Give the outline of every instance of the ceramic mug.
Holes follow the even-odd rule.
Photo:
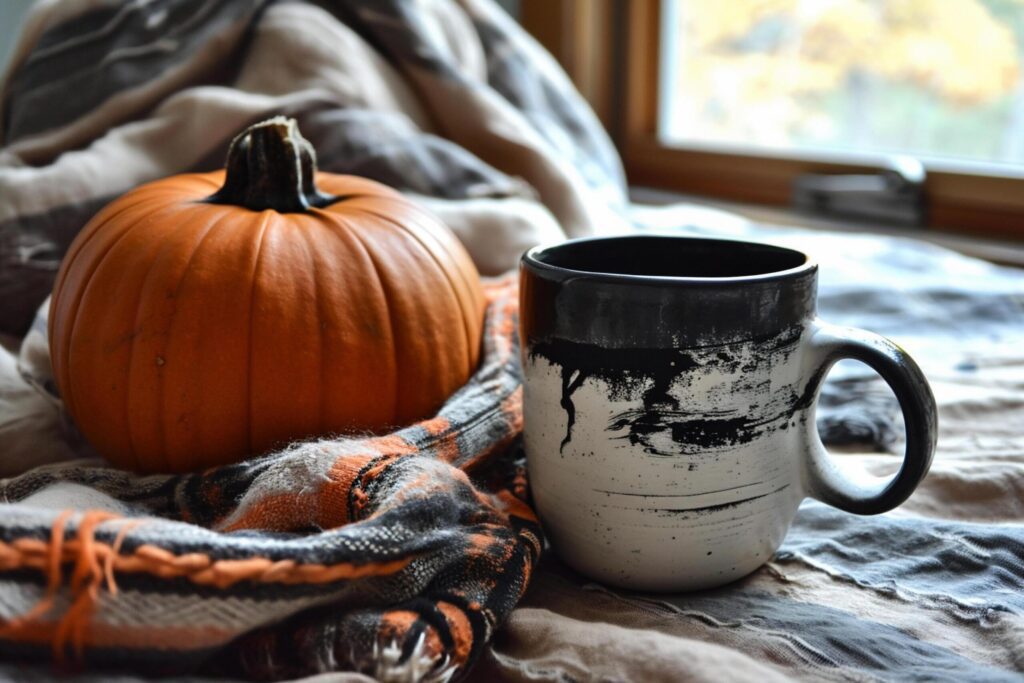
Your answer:
[[[808,496],[850,512],[868,515],[887,511],[904,502],[928,471],[936,444],[937,420],[933,395],[919,367],[901,348],[874,333],[829,325],[816,318],[817,265],[806,255],[791,249],[747,242],[654,235],[635,235],[578,240],[529,250],[521,261],[521,334],[524,381],[525,443],[533,498],[552,547],[569,566],[599,581],[640,590],[691,590],[724,584],[754,571],[777,551],[801,501]],[[843,476],[822,445],[815,426],[815,402],[823,379],[832,364],[845,357],[867,363],[889,383],[901,406],[906,427],[906,450],[901,469],[890,482],[858,482]]]

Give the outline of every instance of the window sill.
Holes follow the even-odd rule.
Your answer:
[[[804,213],[789,208],[739,203],[643,187],[631,187],[630,192],[632,201],[641,204],[661,206],[680,202],[732,213],[755,222],[809,229],[857,233],[870,233],[919,239],[957,251],[964,254],[1000,264],[1024,268],[1024,246],[1019,242],[1009,242],[973,236],[969,237],[944,232],[860,222],[856,220],[821,216]]]

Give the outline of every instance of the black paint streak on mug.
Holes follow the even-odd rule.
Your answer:
[[[612,390],[612,398],[623,398],[632,394],[648,379],[653,380],[652,384],[643,394],[642,400],[645,408],[653,409],[659,405],[677,408],[679,403],[668,393],[672,383],[683,374],[698,367],[692,356],[678,349],[625,349],[603,348],[595,344],[575,343],[561,338],[534,344],[529,350],[530,358],[540,356],[561,368],[562,390],[561,404],[567,415],[566,433],[561,443],[561,451],[571,440],[576,411],[571,395],[590,377],[603,379]]]
[[[613,432],[629,428],[626,437],[632,445],[641,445],[648,454],[669,457],[685,454],[695,454],[713,448],[748,443],[764,432],[786,427],[794,414],[810,405],[813,396],[792,396],[782,410],[767,417],[753,415],[724,417],[711,417],[707,409],[689,411],[680,407],[678,400],[669,393],[673,384],[688,374],[700,373],[702,365],[693,354],[679,349],[611,348],[559,339],[534,343],[528,350],[530,358],[542,357],[560,368],[562,393],[560,404],[566,412],[566,432],[560,444],[560,453],[571,442],[576,413],[572,395],[588,378],[602,379],[609,387],[612,399],[633,398],[643,386],[642,408],[622,412],[613,417],[607,429]],[[802,327],[794,326],[776,334],[748,341],[757,348],[754,359],[741,368],[750,373],[758,362],[772,362],[776,355],[790,353],[799,342]],[[739,362],[725,350],[710,353],[704,362],[731,365]],[[674,452],[653,445],[650,436],[666,432],[678,447]]]

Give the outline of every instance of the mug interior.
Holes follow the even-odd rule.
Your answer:
[[[526,260],[556,268],[585,273],[645,277],[699,278],[704,279],[754,277],[781,273],[801,268],[809,263],[807,256],[799,251],[771,245],[739,241],[660,235],[631,235],[576,240],[549,247],[530,250]]]

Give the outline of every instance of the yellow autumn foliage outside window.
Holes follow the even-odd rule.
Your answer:
[[[1024,164],[1024,3],[1017,0],[671,0],[666,2],[663,64],[671,78],[666,84],[670,102],[663,115],[662,132],[669,140],[722,142],[771,147],[835,147],[843,149],[904,152]]]

